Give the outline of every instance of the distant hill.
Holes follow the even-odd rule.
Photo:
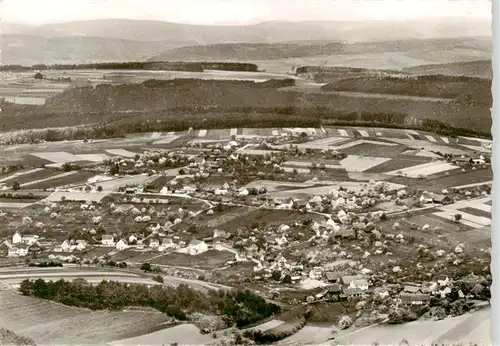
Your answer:
[[[160,52],[173,47],[171,44],[163,42],[156,42],[154,43],[119,39],[96,37],[84,37],[80,36],[72,37],[68,37],[44,38],[39,36],[17,35],[0,35],[2,50],[2,64],[18,64],[23,65],[46,64],[60,64],[80,62],[140,61],[145,59]]]
[[[171,49],[149,59],[151,61],[203,61],[212,60],[216,61],[227,60],[235,61],[248,60],[268,60],[320,56],[331,57],[331,62],[335,63],[335,55],[350,56],[358,56],[361,60],[365,55],[384,54],[404,55],[410,60],[436,62],[461,61],[476,60],[478,56],[487,57],[491,55],[492,48],[491,39],[486,37],[464,37],[460,38],[416,39],[370,42],[345,43],[338,41],[315,41],[309,42],[299,41],[287,43],[231,43],[183,47]]]
[[[493,79],[492,65],[491,60],[478,60],[474,61],[453,63],[441,64],[434,64],[418,66],[402,69],[406,72],[417,74],[436,75],[436,74],[458,76],[463,76]]]
[[[465,36],[491,36],[491,21],[463,17],[459,18],[398,21],[367,21],[359,22],[337,21],[316,21],[298,22],[276,21],[244,26],[216,26],[190,25],[158,21],[119,19],[114,19],[79,21],[32,26],[21,25],[13,23],[3,23],[3,34],[14,34],[35,35],[44,37],[87,36],[146,41],[192,42],[192,44],[206,44],[239,42],[258,43],[262,42],[268,43],[303,40],[321,40],[374,41],[419,38],[431,38]]]
[[[22,64],[87,63],[109,61],[127,61],[151,58],[171,57],[175,60],[221,60],[274,59],[278,57],[307,57],[317,55],[333,55],[339,53],[338,44],[343,41],[349,44],[339,51],[343,54],[363,54],[367,52],[388,52],[411,49],[404,42],[408,41],[415,45],[411,54],[420,55],[425,53],[427,48],[416,41],[440,38],[466,37],[469,43],[448,48],[454,50],[449,55],[458,56],[457,60],[438,60],[439,54],[436,49],[428,62],[435,63],[483,59],[482,52],[488,49],[488,39],[479,40],[475,37],[491,37],[491,25],[489,21],[465,18],[444,20],[384,21],[349,22],[343,21],[293,22],[268,22],[245,26],[212,26],[190,25],[156,21],[114,19],[68,22],[34,26],[2,22],[2,64]],[[219,46],[219,44],[237,44],[232,46]],[[171,50],[180,47],[188,47],[181,50]],[[379,45],[380,41],[393,42]],[[265,44],[277,44],[277,46],[265,46]]]

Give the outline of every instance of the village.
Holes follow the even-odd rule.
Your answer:
[[[2,179],[1,230],[5,237],[0,246],[2,266],[49,266],[60,263],[78,268],[113,268],[145,273],[151,271],[173,277],[252,290],[291,309],[312,304],[329,304],[332,311],[344,304],[337,314],[351,316],[341,322],[344,327],[384,322],[396,324],[421,319],[440,319],[463,314],[485,304],[490,296],[491,276],[489,272],[491,213],[491,187],[490,148],[461,137],[454,142],[416,139],[410,135],[374,129],[351,131],[332,129],[289,129],[280,134],[274,130],[268,135],[242,135],[235,129],[224,139],[212,131],[212,139],[206,130],[196,138],[191,130],[181,135],[168,134],[161,140],[156,133],[149,137],[150,149],[142,151],[108,149],[117,155],[101,157],[92,163],[67,160],[45,164],[41,169],[72,172],[89,172],[93,176],[85,181],[39,189],[29,182],[17,183],[23,174],[5,169],[7,178]],[[14,287],[22,280],[4,276],[3,282]],[[23,198],[31,202],[16,208]],[[48,158],[50,153],[36,154]]]

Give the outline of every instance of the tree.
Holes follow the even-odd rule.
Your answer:
[[[21,187],[19,182],[18,181],[14,181],[12,185],[12,189],[15,191],[19,190]]]
[[[285,284],[290,284],[292,283],[291,276],[288,274],[286,274],[283,279],[282,282]]]
[[[164,280],[163,276],[159,275],[155,275],[153,278],[153,280],[158,282],[163,283],[164,281]]]
[[[120,169],[118,165],[116,164],[112,164],[110,168],[110,174],[112,175],[116,175],[120,173]]]
[[[66,172],[68,172],[72,170],[73,168],[71,164],[67,162],[62,165],[62,169]]]
[[[98,187],[97,185],[97,190],[98,192],[102,192],[103,190],[103,188],[100,184]]]
[[[276,270],[272,272],[271,278],[276,281],[280,281],[281,277],[281,271],[277,270]]]
[[[462,220],[462,215],[458,213],[454,215],[454,218],[455,222],[460,222],[461,218]]]
[[[345,315],[341,317],[338,323],[338,326],[341,330],[349,328],[352,324],[353,322],[351,318],[349,316]]]
[[[44,79],[44,77],[42,73],[39,72],[35,73],[34,78],[34,79],[38,79],[39,80]]]
[[[145,272],[150,272],[152,271],[152,267],[151,264],[146,262],[141,265],[140,269]]]

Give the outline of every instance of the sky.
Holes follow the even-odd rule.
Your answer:
[[[489,0],[1,0],[0,13],[2,21],[27,24],[41,24],[79,20],[119,18],[166,21],[179,23],[203,25],[244,25],[276,20],[297,21],[320,20],[364,20],[413,19],[436,17],[473,17],[487,20],[491,19],[491,6]]]

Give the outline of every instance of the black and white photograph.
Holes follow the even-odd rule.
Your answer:
[[[492,255],[497,260],[492,244],[493,184],[492,132],[494,50],[492,30],[496,4],[489,0],[0,0],[0,345],[148,345],[275,346],[333,345],[493,345],[500,341],[494,339],[499,297],[494,294]]]

